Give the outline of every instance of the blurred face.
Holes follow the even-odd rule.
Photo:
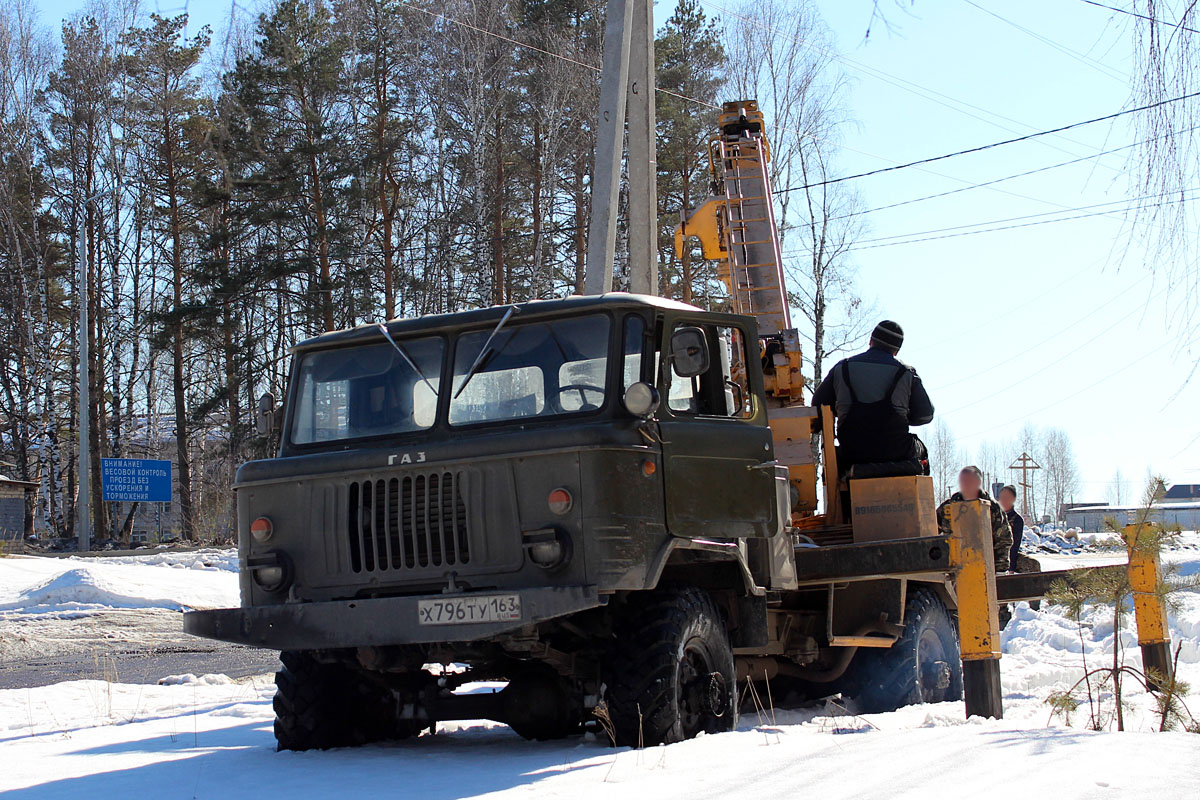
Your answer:
[[[966,499],[977,499],[980,493],[982,481],[981,477],[973,472],[963,470],[959,475],[958,479],[960,491]]]
[[[1006,512],[1010,511],[1013,509],[1015,502],[1015,494],[1007,489],[1001,490],[997,498],[1000,506]]]

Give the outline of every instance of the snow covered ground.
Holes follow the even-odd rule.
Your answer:
[[[1004,721],[964,720],[961,702],[909,708],[894,713],[856,717],[830,706],[798,711],[743,715],[740,731],[660,748],[615,751],[591,737],[556,743],[526,743],[505,727],[487,723],[446,724],[435,736],[350,750],[276,754],[271,730],[270,675],[234,681],[222,676],[167,676],[160,686],[90,680],[0,692],[0,790],[6,798],[234,798],[251,797],[326,798],[377,790],[393,797],[450,798],[483,796],[504,798],[681,797],[754,797],[799,794],[824,798],[1007,798],[1200,798],[1200,736],[1155,732],[1150,697],[1135,690],[1126,734],[1084,731],[1081,713],[1072,728],[1051,720],[1045,697],[1077,680],[1085,656],[1093,665],[1112,652],[1113,632],[1104,612],[1089,616],[1082,632],[1054,606],[1035,613],[1022,603],[1003,636]],[[133,609],[217,606],[236,603],[236,576],[220,555],[177,558],[159,555],[126,559],[0,559],[0,628],[19,618],[97,613],[123,604]],[[1200,593],[1185,593],[1171,621],[1173,640],[1182,643],[1179,674],[1197,687],[1187,700],[1200,713]],[[1105,562],[1103,554],[1044,557],[1047,569]],[[1200,550],[1185,548],[1166,554],[1186,572],[1200,572]],[[1130,664],[1140,660],[1132,630],[1120,633]]]
[[[237,559],[235,550],[201,550],[186,552],[160,552],[143,556],[71,558],[53,558],[18,556],[0,559],[0,613],[41,614],[79,614],[115,608],[162,608],[174,610],[222,607],[238,604],[236,573]]]

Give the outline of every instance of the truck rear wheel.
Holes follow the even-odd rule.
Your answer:
[[[703,732],[713,733],[731,730],[736,726],[736,675],[731,644],[723,618],[709,595],[693,587],[671,591],[657,591],[632,598],[616,628],[616,637],[605,672],[605,700],[617,746],[644,746],[683,741]]]
[[[935,593],[923,588],[910,591],[906,606],[904,632],[891,648],[884,650],[859,650],[856,672],[858,688],[857,698],[860,709],[868,713],[891,711],[906,705],[961,700],[963,687],[962,668],[957,629],[948,611]]]
[[[359,745],[380,740],[406,738],[419,732],[416,724],[395,718],[395,704],[389,691],[372,683],[359,673],[341,665],[321,663],[306,651],[285,651],[280,654],[282,668],[275,676],[277,691],[272,704],[276,715],[274,730],[279,750],[307,750]]]

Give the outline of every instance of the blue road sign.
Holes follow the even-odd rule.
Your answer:
[[[171,502],[172,498],[172,463],[168,460],[156,460],[113,458],[101,458],[101,476],[103,499],[109,501]]]

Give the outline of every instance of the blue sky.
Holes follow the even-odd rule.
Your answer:
[[[1118,467],[1129,481],[1125,494],[1138,493],[1149,469],[1174,481],[1200,480],[1200,380],[1186,382],[1200,351],[1196,334],[1167,324],[1176,298],[1145,266],[1142,252],[1128,249],[1123,203],[1129,196],[1126,153],[1118,153],[995,185],[871,213],[868,239],[883,239],[855,253],[862,293],[907,330],[903,358],[918,368],[939,411],[971,459],[983,441],[1011,441],[1025,423],[1063,428],[1072,438],[1084,482],[1078,500],[1105,500]],[[845,129],[838,158],[844,174],[858,173],[1109,114],[1131,105],[1129,21],[1077,0],[919,0],[914,4],[881,2],[893,30],[877,23],[865,42],[871,0],[817,0],[841,55],[840,66],[851,80],[846,103],[855,123]],[[856,181],[868,209],[883,206],[1078,158],[1129,144],[1135,138],[1127,119]],[[1052,212],[1020,223],[1094,211],[1109,213],[1085,218],[897,245],[914,234]],[[194,28],[206,23],[222,32],[232,6],[225,0],[147,3],[164,15],[189,10]],[[41,0],[45,23],[84,5],[70,0]],[[732,7],[732,0],[713,0],[705,12],[719,16],[713,6]],[[658,20],[668,17],[673,3],[658,3]],[[1111,206],[1070,213],[1071,209],[1103,203]]]
[[[1062,428],[1072,436],[1084,481],[1081,499],[1103,498],[1118,466],[1139,490],[1148,468],[1173,480],[1200,480],[1200,382],[1184,385],[1200,349],[1183,346],[1189,335],[1166,324],[1174,297],[1143,265],[1143,252],[1127,251],[1122,204],[1112,205],[1110,215],[859,251],[861,286],[878,299],[882,313],[903,323],[907,336],[903,357],[918,367],[942,417],[971,454],[984,439],[1001,441],[1014,437],[1025,422]],[[818,3],[835,34],[846,72],[854,79],[848,103],[858,124],[845,138],[840,162],[847,173],[857,173],[1108,114],[1130,105],[1130,32],[1125,19],[1076,0],[919,0],[908,12],[883,4],[897,29],[890,34],[879,25],[864,43],[870,4],[827,1]],[[871,214],[872,239],[1128,199],[1127,157],[1121,153],[980,189]],[[1123,119],[930,165],[930,171],[907,169],[857,182],[870,208],[1070,160],[1134,142],[1132,127]]]

